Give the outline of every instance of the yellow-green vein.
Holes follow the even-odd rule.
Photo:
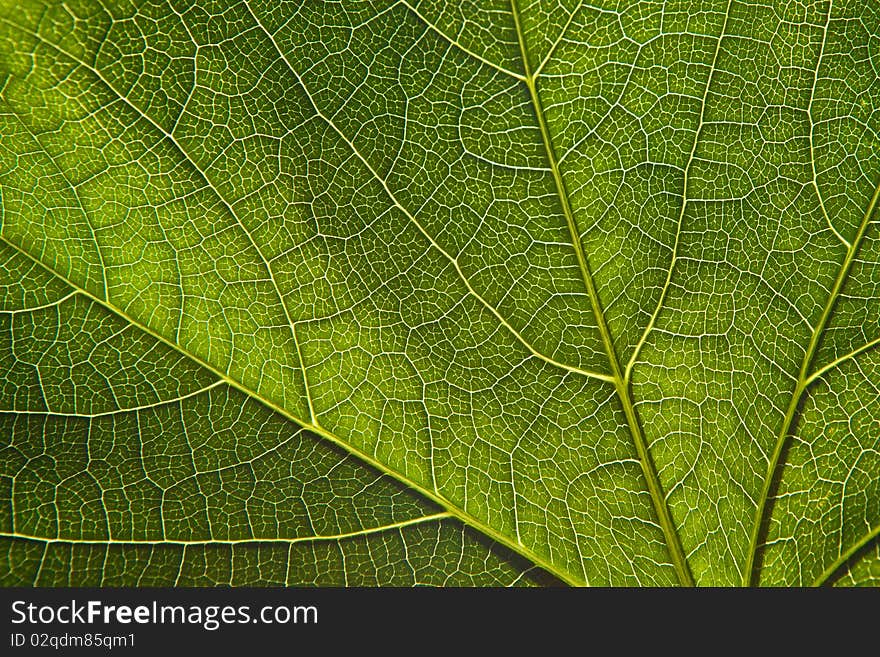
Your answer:
[[[797,411],[804,393],[809,385],[817,377],[810,375],[809,371],[819,343],[861,243],[866,233],[872,217],[880,199],[880,182],[878,182],[855,236],[851,242],[829,294],[821,316],[813,331],[810,341],[803,358],[795,387],[769,460],[760,495],[758,499],[753,519],[746,562],[743,571],[743,586],[757,584],[756,559],[765,526],[768,520],[768,510],[773,506],[768,503],[774,480],[783,464],[781,457],[797,416]]]
[[[611,369],[614,386],[621,403],[646,481],[654,509],[663,532],[672,562],[681,585],[690,587],[694,584],[679,537],[667,505],[662,487],[635,410],[628,385],[623,374],[592,276],[566,188],[557,160],[529,59],[528,52],[521,24],[517,0],[511,0],[511,7],[522,57],[525,75],[525,81],[539,126],[559,199],[568,227],[574,250]]]

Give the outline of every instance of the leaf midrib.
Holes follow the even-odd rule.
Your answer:
[[[556,192],[564,214],[584,285],[587,291],[591,307],[609,363],[616,394],[623,408],[629,432],[636,449],[654,509],[663,532],[667,548],[681,586],[695,586],[680,539],[665,499],[665,494],[652,458],[633,403],[629,383],[621,367],[581,240],[564,179],[561,173],[540,97],[536,85],[537,72],[532,71],[519,13],[518,0],[510,0],[511,8],[525,75],[524,79],[539,126],[548,161],[553,175]],[[549,58],[549,53],[540,66],[544,65]]]

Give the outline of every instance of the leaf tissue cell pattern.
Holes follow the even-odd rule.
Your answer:
[[[861,0],[666,0],[542,0],[334,2],[0,2],[0,535],[2,584],[877,585],[880,502],[880,4]]]
[[[0,245],[0,258],[10,275],[3,290],[3,406],[0,419],[3,434],[2,475],[5,512],[1,529],[5,555],[3,583],[23,585],[276,584],[432,584],[511,585],[547,581],[547,576],[530,564],[505,553],[407,489],[243,394],[188,358],[75,291],[9,247]]]

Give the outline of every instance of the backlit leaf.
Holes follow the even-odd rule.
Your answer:
[[[781,585],[876,583],[880,480],[880,4],[858,0],[550,1],[546,0],[326,2],[0,1],[0,444],[4,583],[460,584]]]

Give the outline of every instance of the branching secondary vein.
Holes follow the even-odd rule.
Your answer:
[[[375,469],[399,481],[417,493],[441,506],[452,516],[493,540],[521,555],[539,567],[570,585],[583,585],[587,582],[557,567],[546,558],[467,512],[434,491],[425,487],[323,428],[295,415],[282,406],[262,396],[203,359],[189,353],[180,346],[110,303],[95,296],[49,266],[40,262],[27,251],[4,235],[0,225],[0,240],[25,257],[41,266],[71,287],[90,299],[189,359],[210,371],[225,383],[257,401],[291,421],[331,442]]]
[[[762,491],[754,515],[747,558],[743,572],[743,585],[757,584],[758,574],[756,566],[758,553],[772,507],[770,495],[779,470],[784,464],[781,457],[796,420],[800,403],[807,388],[818,376],[837,364],[841,359],[820,370],[818,375],[810,376],[810,369],[818,346],[860,246],[864,238],[880,199],[880,180],[877,185],[856,234],[849,247],[827,299],[821,317],[814,330],[802,361],[797,381],[764,476]]]
[[[519,15],[517,0],[510,0],[525,71],[525,80],[540,129],[556,187],[557,194],[565,216],[583,280],[602,339],[612,372],[613,382],[625,414],[629,430],[636,448],[655,511],[664,534],[668,550],[681,585],[690,587],[694,584],[678,534],[670,514],[662,488],[633,404],[628,384],[621,369],[613,342],[581,242],[580,235],[563,178],[560,171],[531,66]]]

